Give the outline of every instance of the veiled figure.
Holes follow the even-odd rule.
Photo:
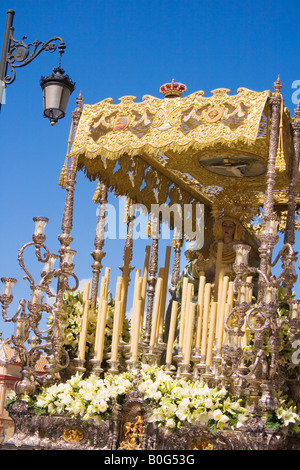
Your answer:
[[[233,267],[236,257],[235,245],[243,243],[251,246],[249,257],[249,266],[257,267],[259,263],[258,242],[243,226],[239,221],[232,217],[225,216],[216,220],[213,226],[212,233],[213,237],[208,236],[201,250],[186,253],[189,260],[182,273],[171,300],[166,313],[165,324],[165,341],[168,337],[172,303],[175,299],[178,303],[178,307],[177,326],[175,336],[176,338],[178,334],[178,326],[180,319],[183,280],[186,276],[193,285],[193,301],[197,307],[199,280],[199,276],[205,276],[207,283],[211,283],[213,295],[217,289],[219,273],[229,277],[229,280],[234,280],[235,274]],[[253,293],[254,297],[256,292],[255,283],[255,279],[253,278],[254,287]]]

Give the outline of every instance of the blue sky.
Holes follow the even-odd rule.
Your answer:
[[[16,40],[27,35],[27,43],[37,39],[44,42],[54,36],[62,36],[67,46],[61,65],[76,83],[76,89],[69,102],[66,118],[53,127],[42,116],[42,94],[39,84],[40,77],[51,73],[58,62],[58,53],[44,52],[30,64],[18,70],[15,82],[7,87],[6,104],[2,106],[0,117],[0,157],[1,161],[0,184],[1,218],[0,243],[0,276],[12,276],[19,279],[15,289],[16,298],[29,297],[28,283],[22,279],[23,274],[17,262],[17,251],[30,240],[34,228],[32,217],[39,215],[46,216],[50,219],[46,232],[48,245],[51,251],[58,252],[65,192],[57,185],[66,152],[72,111],[75,107],[75,100],[81,90],[85,103],[92,104],[110,96],[116,102],[123,95],[134,95],[140,101],[145,93],[160,97],[159,86],[173,78],[186,84],[188,94],[201,89],[209,96],[211,90],[222,87],[229,88],[234,94],[240,86],[259,91],[272,89],[278,73],[284,86],[282,92],[286,105],[294,115],[293,82],[300,80],[299,1],[290,0],[287,4],[278,0],[259,2],[185,0],[91,1],[36,1],[2,0],[0,8],[0,41],[3,37],[7,9],[15,10],[14,24]],[[79,172],[75,192],[74,225],[72,246],[78,253],[75,259],[76,273],[80,279],[90,278],[93,246],[96,223],[96,205],[91,201],[96,187]],[[115,266],[122,264],[123,241],[116,240],[106,243],[104,265]],[[143,251],[143,246],[135,252],[134,266],[140,267]],[[5,334],[10,328],[0,320],[0,328]],[[26,259],[30,268],[33,251]]]

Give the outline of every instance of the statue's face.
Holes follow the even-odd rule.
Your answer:
[[[222,231],[224,240],[226,239],[230,239],[232,240],[234,235],[235,229],[235,223],[229,220],[226,220],[222,222]]]

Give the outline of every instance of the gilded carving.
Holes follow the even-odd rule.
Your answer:
[[[84,433],[82,429],[78,428],[68,428],[70,429],[66,429],[63,433],[63,437],[67,442],[71,442],[73,443],[82,441],[84,438]]]

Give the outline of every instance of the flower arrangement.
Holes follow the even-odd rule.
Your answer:
[[[278,365],[282,375],[290,379],[294,379],[299,377],[300,369],[300,365],[295,363],[293,356],[294,351],[291,338],[291,328],[288,319],[290,315],[290,305],[285,301],[286,293],[286,289],[283,287],[279,287],[277,294],[278,303],[277,312],[277,323],[279,331],[280,344]],[[267,361],[271,363],[272,353],[270,347],[270,338],[268,329],[264,331],[262,347]],[[250,352],[253,350],[254,342],[254,333],[249,329],[249,338],[248,345],[244,347],[244,350]],[[250,356],[249,354],[247,365],[251,364]],[[299,339],[299,330],[296,335]]]
[[[64,295],[63,304],[64,314],[65,312],[64,320],[67,324],[65,330],[65,347],[71,356],[76,356],[78,351],[78,347],[83,315],[83,292],[77,292],[75,293],[68,291]],[[86,354],[93,354],[94,350],[95,337],[96,333],[98,300],[95,308],[90,306],[88,314],[88,324],[86,346]],[[105,334],[104,351],[111,345],[112,337],[114,312],[115,302],[111,294],[108,303]],[[127,342],[129,339],[129,322],[125,317],[123,327],[123,340]]]
[[[146,400],[152,403],[152,410],[149,419],[159,427],[164,426],[167,430],[180,428],[183,424],[200,425],[207,426],[212,432],[225,427],[238,428],[242,426],[249,417],[247,410],[241,406],[242,400],[237,400],[229,395],[225,388],[220,389],[214,388],[210,388],[202,381],[191,381],[183,379],[174,379],[160,369],[155,366],[145,365],[142,370],[142,379],[139,388],[144,394]]]
[[[205,426],[214,433],[219,429],[238,429],[246,422],[250,415],[246,408],[242,405],[242,401],[230,395],[225,389],[210,388],[201,381],[193,381],[173,378],[160,367],[144,363],[139,371],[126,372],[116,375],[105,374],[104,380],[93,375],[85,378],[78,373],[64,383],[56,384],[42,390],[35,396],[24,395],[20,397],[14,391],[9,395],[6,404],[7,406],[15,401],[21,399],[27,402],[28,406],[34,408],[36,413],[63,414],[67,413],[73,417],[80,417],[85,420],[92,418],[97,421],[111,419],[115,404],[121,404],[129,392],[134,389],[134,382],[143,395],[149,410],[148,420],[158,427],[164,427],[166,431],[177,430],[184,424]],[[300,417],[295,406],[291,402],[287,403],[285,397],[279,397],[280,405],[276,411],[268,416],[266,426],[272,429],[278,429],[289,426],[295,431],[299,431]]]
[[[119,375],[107,375],[103,380],[94,375],[84,378],[78,373],[64,383],[58,383],[44,389],[35,396],[24,395],[20,397],[14,392],[9,393],[6,406],[21,398],[27,402],[28,406],[34,408],[37,415],[47,413],[51,415],[56,414],[68,414],[73,417],[80,417],[85,420],[92,418],[97,421],[109,419],[113,411],[113,407],[115,403],[121,404],[123,399],[133,386],[133,376],[127,372]]]

